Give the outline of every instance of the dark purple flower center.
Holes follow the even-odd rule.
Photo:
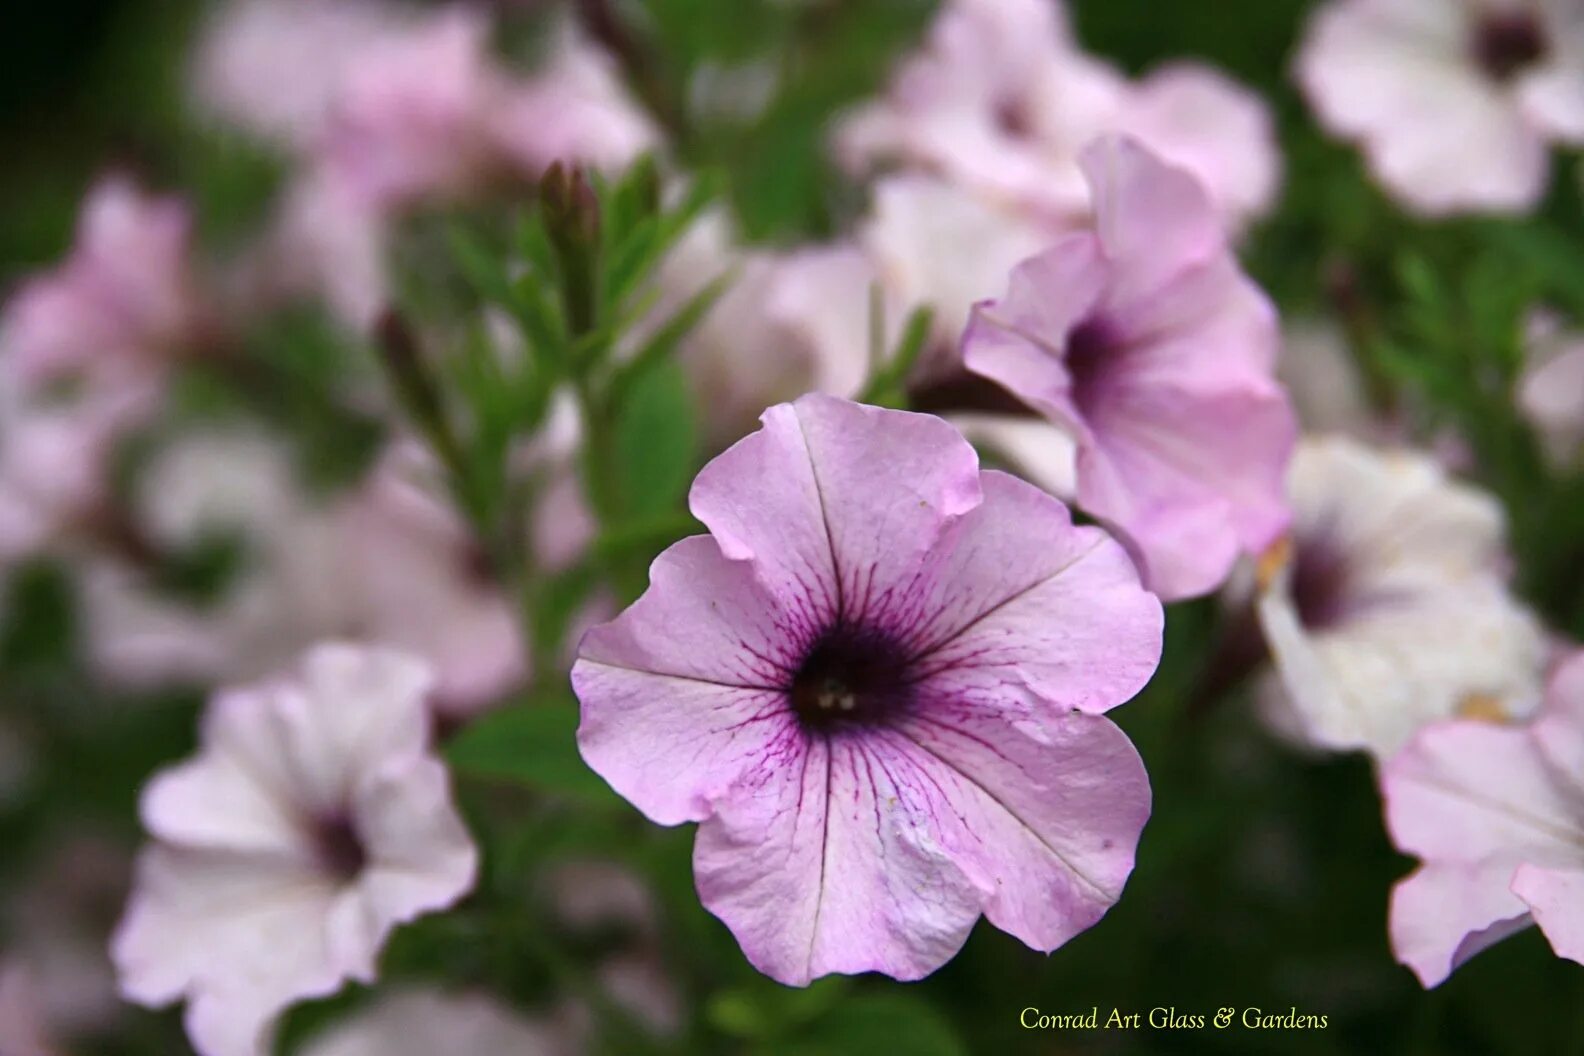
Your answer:
[[[318,818],[314,823],[312,835],[314,853],[320,869],[345,884],[359,877],[368,864],[368,856],[363,840],[350,816],[343,812],[334,812]]]
[[[1114,366],[1114,357],[1123,344],[1114,327],[1102,316],[1095,315],[1085,319],[1069,332],[1066,343],[1064,364],[1071,380],[1071,390],[1074,403],[1080,410],[1086,410],[1092,405],[1110,366]]]
[[[469,539],[463,548],[460,557],[460,563],[464,580],[471,585],[481,588],[493,586],[499,582],[498,572],[495,561],[488,549],[481,542]]]
[[[900,643],[887,634],[872,629],[839,624],[823,633],[810,647],[792,679],[789,692],[794,711],[804,728],[812,732],[832,732],[880,724],[895,718],[913,703],[913,687],[909,672],[912,662]]]
[[[1033,121],[1027,105],[1022,99],[1014,96],[1005,98],[999,101],[994,110],[994,117],[997,128],[1007,137],[1015,139],[1027,139],[1033,135]]]
[[[1347,564],[1344,551],[1329,534],[1323,532],[1298,542],[1295,548],[1289,590],[1301,623],[1307,630],[1320,631],[1339,624],[1347,614],[1350,608]]]
[[[1549,48],[1544,29],[1535,15],[1527,10],[1488,14],[1475,25],[1471,46],[1476,61],[1491,79],[1503,83],[1509,81],[1524,70],[1545,58]]]

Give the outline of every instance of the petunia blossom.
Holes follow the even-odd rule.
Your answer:
[[[1549,459],[1557,468],[1568,469],[1576,467],[1584,450],[1584,331],[1567,328],[1554,313],[1538,309],[1530,313],[1525,326],[1526,361],[1516,386],[1515,399],[1519,408],[1535,430]]]
[[[1138,551],[1148,586],[1167,600],[1207,593],[1224,581],[1240,553],[1258,553],[1278,536],[1288,521],[1282,478],[1296,434],[1295,416],[1274,372],[1278,335],[1274,308],[1240,269],[1204,191],[1188,172],[1169,166],[1132,139],[1111,136],[1092,145],[1082,160],[1096,200],[1094,228],[1070,235],[1014,269],[1006,296],[977,306],[962,344],[967,369],[992,380],[1072,433],[1076,446],[1077,505],[1119,529]]]
[[[1074,526],[1062,503],[1012,476],[980,469],[972,448],[948,424],[931,416],[872,408],[816,393],[765,411],[762,427],[707,465],[691,489],[691,509],[711,533],[679,541],[654,562],[649,590],[617,619],[586,634],[571,679],[584,708],[578,739],[585,761],[660,825],[699,821],[693,864],[701,901],[733,931],[751,964],[777,980],[798,986],[824,974],[878,971],[903,980],[925,977],[955,954],[980,914],[1034,948],[1049,951],[1095,923],[1121,894],[1149,808],[1148,782],[1137,752],[1103,712],[1135,695],[1154,671],[1161,650],[1162,608],[1141,586],[1126,552],[1099,528]]]
[[[1544,0],[1332,0],[1314,12],[1297,59],[1297,78],[1327,130],[1360,144],[1373,174],[1396,199],[1419,213],[1435,215],[1463,212],[1523,212],[1536,206],[1549,176],[1549,145],[1584,143],[1584,18],[1575,2]]]
[[[111,947],[124,994],[131,1001],[158,1007],[186,998],[186,1029],[199,1056],[265,1056],[276,1016],[295,1001],[332,994],[348,981],[373,982],[377,955],[395,926],[455,903],[474,883],[478,854],[451,800],[447,771],[429,749],[429,717],[423,701],[433,682],[426,665],[390,650],[329,644],[307,652],[299,670],[259,684],[220,692],[210,704],[197,756],[158,775],[144,790],[140,812],[153,840],[141,854],[132,895]]]
[[[196,285],[189,269],[189,215],[180,201],[146,195],[124,176],[108,176],[95,186],[83,203],[73,248],[62,263],[23,282],[0,314],[0,563],[54,545],[91,517],[108,490],[110,463],[118,443],[158,411],[170,361],[193,348],[204,328]]]
[[[525,186],[555,160],[616,169],[658,143],[654,127],[626,94],[608,56],[568,27],[551,33],[544,68],[519,76],[491,50],[490,19],[484,11],[457,3],[428,14],[362,0],[240,0],[218,18],[201,52],[198,81],[201,106],[287,148],[301,159],[300,171],[278,204],[272,228],[241,269],[243,291],[261,307],[306,294],[322,294],[351,325],[366,329],[388,297],[386,266],[392,226],[409,209],[467,199],[499,189]]]
[[[1398,848],[1423,860],[1419,868],[1395,887],[1391,898],[1390,933],[1394,953],[1428,988],[1440,984],[1458,965],[1493,943],[1533,923],[1537,924],[1557,955],[1584,964],[1584,653],[1576,653],[1559,665],[1550,682],[1544,708],[1529,725],[1517,726],[1472,719],[1436,724],[1425,729],[1384,766],[1381,779],[1388,825]]]
[[[11,362],[24,383],[37,383],[74,375],[107,360],[155,367],[183,349],[195,338],[200,313],[194,282],[189,271],[190,216],[181,201],[147,195],[127,178],[112,174],[98,183],[84,200],[72,251],[60,265],[25,282],[7,304],[0,326],[0,356]]]
[[[8,959],[0,960],[0,1051],[10,1056],[54,1056],[59,1050],[47,1041],[43,1010],[32,980],[25,965]]]
[[[1211,68],[1183,61],[1164,67],[1134,83],[1110,65],[1081,51],[1061,4],[1050,0],[952,0],[942,6],[922,51],[903,60],[883,98],[859,108],[840,123],[836,135],[836,153],[848,168],[865,171],[891,159],[934,172],[1000,206],[1010,206],[1065,223],[1080,222],[1089,212],[1090,196],[1080,168],[1080,151],[1098,135],[1129,133],[1202,180],[1228,226],[1235,228],[1267,211],[1274,199],[1281,171],[1271,118],[1263,100]]]
[[[725,277],[729,284],[698,325],[683,338],[678,351],[679,362],[687,372],[712,437],[723,445],[749,431],[762,408],[811,390],[846,396],[856,395],[868,368],[865,344],[870,270],[864,258],[849,246],[777,251],[743,245],[728,217],[713,210],[700,219],[662,263],[655,283],[660,296],[638,337],[670,317],[711,282]]]
[[[435,468],[414,441],[394,443],[361,484],[327,502],[314,501],[297,478],[284,449],[274,439],[241,432],[208,432],[189,435],[152,458],[134,485],[127,526],[156,557],[184,554],[207,544],[232,544],[237,552],[236,572],[208,599],[162,593],[156,571],[114,553],[98,553],[81,568],[89,656],[97,668],[123,684],[158,685],[191,680],[214,682],[255,679],[278,669],[315,641],[330,638],[380,643],[409,651],[434,667],[435,685],[429,699],[440,715],[461,719],[497,702],[528,673],[515,613],[481,545],[445,501]],[[575,512],[562,500],[559,509],[567,519]]]
[[[1261,699],[1279,726],[1313,745],[1330,748],[1361,748],[1388,759],[1420,726],[1463,712],[1522,718],[1538,704],[1546,647],[1543,631],[1535,617],[1512,597],[1505,583],[1504,517],[1495,498],[1471,486],[1453,482],[1433,457],[1409,451],[1379,451],[1340,436],[1305,440],[1293,461],[1289,484],[1294,516],[1290,535],[1262,558],[1258,615],[1280,679],[1266,684]]]

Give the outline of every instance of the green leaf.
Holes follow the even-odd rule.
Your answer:
[[[967,1056],[968,1050],[949,1022],[928,1003],[910,994],[899,992],[860,994],[837,1003],[830,1011],[790,1038],[776,1044],[773,1049],[777,1056],[869,1056],[877,1052],[905,1053],[909,1056]]]
[[[613,805],[619,802],[604,781],[584,764],[574,741],[579,715],[570,700],[551,698],[508,706],[472,721],[446,745],[445,754],[458,775],[516,783],[590,804]]]
[[[718,276],[693,295],[660,326],[633,358],[616,371],[612,380],[612,400],[619,405],[625,399],[628,389],[638,380],[646,376],[657,362],[670,358],[682,340],[704,320],[735,279],[736,273],[729,271]]]
[[[672,510],[680,504],[694,475],[699,448],[694,409],[685,375],[675,362],[663,361],[654,363],[626,387],[625,397],[617,407],[613,441],[618,502],[623,513],[630,518],[646,518]]]

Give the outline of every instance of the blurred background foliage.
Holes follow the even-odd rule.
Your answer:
[[[689,1013],[681,1041],[668,1051],[778,1053],[1507,1053],[1584,1053],[1584,968],[1555,958],[1533,929],[1481,955],[1427,994],[1386,948],[1387,890],[1410,864],[1390,849],[1366,760],[1301,756],[1254,724],[1241,691],[1216,692],[1226,628],[1214,599],[1172,609],[1165,662],[1147,692],[1114,715],[1145,757],[1158,803],[1124,898],[1101,923],[1047,959],[985,924],[950,965],[922,984],[835,978],[795,992],[758,977],[691,891],[690,832],[652,827],[580,765],[572,747],[573,706],[508,708],[472,727],[447,748],[489,860],[481,892],[460,910],[406,929],[385,955],[385,971],[488,986],[531,1006],[558,988],[587,996],[613,1053],[639,1053],[650,1044],[592,989],[586,968],[616,936],[566,932],[534,881],[549,863],[590,852],[622,858],[655,882],[665,908],[662,944]],[[1551,477],[1511,405],[1521,311],[1541,301],[1584,315],[1584,209],[1577,174],[1559,171],[1546,204],[1529,219],[1418,223],[1395,210],[1365,177],[1356,152],[1323,139],[1288,79],[1289,56],[1308,5],[1304,0],[1077,0],[1073,15],[1086,48],[1135,71],[1184,55],[1212,61],[1265,96],[1276,112],[1286,163],[1284,201],[1247,243],[1245,260],[1287,314],[1332,313],[1343,321],[1380,405],[1407,413],[1422,437],[1453,425],[1510,513],[1521,591],[1561,630],[1584,635],[1584,481]],[[196,125],[184,110],[185,47],[205,6],[192,0],[65,0],[8,6],[0,44],[0,285],[62,254],[83,192],[106,165],[128,166],[154,187],[192,194],[206,244],[224,247],[260,215],[282,173],[268,155]],[[831,235],[862,209],[860,192],[837,176],[821,145],[830,115],[881,84],[891,58],[917,39],[932,10],[927,0],[648,0],[636,6],[656,44],[655,99],[682,100],[695,72],[767,60],[780,74],[774,96],[753,119],[694,113],[679,131],[679,154],[690,167],[715,173],[749,237],[775,242]],[[16,885],[56,831],[85,825],[129,844],[136,839],[135,791],[150,771],[192,749],[196,695],[132,703],[89,681],[76,657],[69,582],[45,564],[12,577],[0,650],[0,707],[20,717],[44,755],[25,800],[0,809],[0,891]],[[318,319],[288,319],[258,339],[303,387],[278,394],[281,411],[331,475],[330,455],[358,451],[358,425],[316,414],[310,375],[332,357],[362,354]],[[1030,1006],[1053,1013],[1164,1008],[1207,1016],[1223,1006],[1327,1015],[1324,1031],[1042,1032],[1021,1029],[1019,1011]],[[175,1014],[128,1010],[124,1028],[80,1052],[156,1056],[186,1051]],[[686,393],[666,401],[663,385],[642,435],[671,435],[693,468]],[[358,994],[295,1011],[283,1050]],[[195,381],[190,404],[219,399]]]

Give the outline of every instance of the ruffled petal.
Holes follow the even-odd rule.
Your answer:
[[[768,588],[779,597],[802,596],[827,625],[838,618],[859,621],[874,594],[904,580],[938,538],[944,524],[980,502],[977,456],[960,434],[936,417],[868,407],[814,393],[764,412],[762,427],[704,468],[694,486],[691,505],[729,559],[751,561]]]
[[[1526,863],[1518,868],[1511,885],[1511,891],[1528,905],[1530,913],[1557,955],[1584,964],[1584,860],[1574,867],[1558,868]]]
[[[336,898],[333,887],[302,866],[254,856],[220,852],[179,850],[156,845],[141,856],[135,892],[111,945],[125,996],[144,1004],[163,1005],[186,995],[190,1000],[187,1019],[195,1047],[206,1056],[263,1056],[270,1021],[294,1000],[333,992],[348,970],[330,944],[324,924]]]
[[[923,618],[912,638],[923,644],[917,664],[920,676],[1007,694],[1030,713],[1050,710],[1102,712],[1131,698],[1148,680],[1159,663],[1163,617],[1159,601],[1144,589],[1127,551],[1098,528],[1074,526],[1063,504],[1018,479],[994,471],[983,473],[984,503],[959,521],[909,593]]]
[[[1428,864],[1395,887],[1391,895],[1389,933],[1395,958],[1412,969],[1426,988],[1439,985],[1454,969],[1479,952],[1531,923],[1525,904],[1507,889],[1517,863],[1509,857],[1485,862]]]
[[[1143,764],[1128,738],[1107,719],[1072,713],[1035,723],[1010,723],[994,687],[972,690],[933,680],[924,690],[930,704],[902,725],[899,738],[885,739],[887,765],[895,780],[911,790],[946,855],[979,887],[988,920],[1034,948],[1049,952],[1092,925],[1116,902],[1133,867],[1138,838],[1150,812],[1150,788]]]

